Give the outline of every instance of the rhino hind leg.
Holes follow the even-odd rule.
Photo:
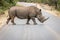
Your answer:
[[[6,23],[8,24],[11,19],[10,17],[8,18]]]
[[[28,17],[27,22],[26,24],[30,24],[29,21],[30,21],[30,17],[29,19]]]
[[[15,21],[14,23],[14,18],[16,17],[13,17],[15,16],[11,17],[11,21],[13,25],[16,25]]]

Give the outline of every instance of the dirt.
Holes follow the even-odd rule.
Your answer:
[[[7,11],[5,11],[5,14],[1,15],[0,16],[0,29],[6,22],[8,13],[7,15]]]
[[[60,17],[60,12],[56,10],[55,9],[54,7],[50,6],[47,4],[41,4],[41,6],[44,10],[45,8],[45,11],[55,16]]]

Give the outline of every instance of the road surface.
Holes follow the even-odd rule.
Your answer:
[[[49,19],[42,24],[43,23],[40,23],[36,18],[36,23],[37,21],[38,25],[33,25],[32,19],[30,22],[30,25],[26,25],[26,21],[28,21],[26,19],[20,20],[22,19],[15,18],[15,21],[16,25],[12,25],[11,22],[7,25],[4,25],[0,30],[0,40],[60,40],[60,18],[57,17],[50,14],[46,12],[44,11],[46,10],[42,10],[43,15],[46,17],[51,17]]]

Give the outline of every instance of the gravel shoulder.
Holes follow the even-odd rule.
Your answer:
[[[41,8],[42,8],[47,12],[57,17],[60,17],[60,12],[54,9],[54,7],[50,6],[47,4],[41,4]]]
[[[5,23],[6,25],[7,15],[7,11],[6,9],[5,14],[1,15],[0,16],[0,29]]]

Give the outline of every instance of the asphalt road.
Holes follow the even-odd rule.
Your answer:
[[[15,18],[15,21],[16,25],[12,25],[11,22],[7,25],[4,25],[3,28],[0,29],[0,40],[60,40],[60,18],[57,17],[50,14],[46,12],[44,11],[46,10],[42,10],[42,12],[45,17],[49,17],[49,19],[42,24],[43,23],[40,23],[36,18],[36,22],[39,23],[37,25],[33,25],[32,19],[30,22],[30,25],[26,25],[26,21],[28,20],[24,19],[23,20],[21,19]]]

